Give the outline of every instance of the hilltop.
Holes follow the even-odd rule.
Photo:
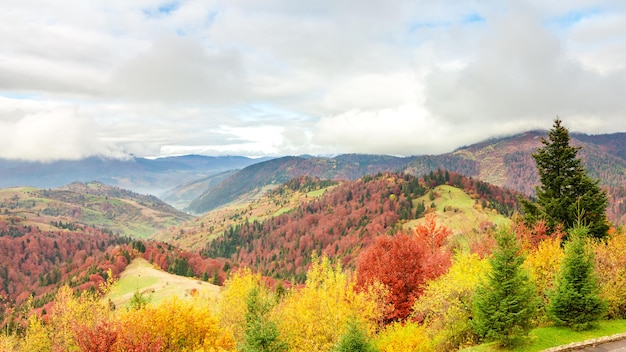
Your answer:
[[[219,287],[210,283],[187,277],[172,274],[155,267],[143,258],[139,257],[134,259],[124,270],[106,298],[111,300],[114,305],[119,308],[126,307],[134,294],[138,293],[149,299],[152,304],[157,304],[171,296],[175,295],[182,298],[190,296],[194,292],[207,292],[210,296],[217,297],[219,294]]]

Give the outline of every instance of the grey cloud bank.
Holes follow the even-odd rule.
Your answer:
[[[74,159],[95,155],[122,157],[126,155],[153,156],[193,153],[212,155],[260,155],[366,153],[405,155],[440,153],[493,136],[549,127],[557,114],[572,131],[603,133],[626,131],[626,99],[622,99],[626,84],[626,7],[619,1],[559,1],[548,4],[537,1],[486,2],[428,1],[310,2],[276,1],[177,1],[131,0],[122,2],[61,0],[51,5],[43,1],[6,0],[0,20],[0,158],[35,160]]]

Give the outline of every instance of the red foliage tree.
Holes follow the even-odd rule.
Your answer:
[[[383,283],[389,290],[388,300],[395,308],[384,318],[388,322],[406,319],[409,315],[415,299],[422,293],[423,287],[426,282],[444,273],[450,265],[450,254],[441,249],[442,242],[432,242],[440,245],[432,251],[424,237],[413,236],[402,233],[393,236],[379,236],[373,245],[364,250],[359,257],[357,267],[357,285],[363,288],[375,281]]]
[[[446,239],[452,232],[448,227],[442,225],[438,226],[436,219],[436,214],[430,213],[425,216],[425,222],[417,225],[415,229],[415,235],[419,241],[426,244],[432,255],[442,247]]]
[[[102,321],[92,328],[84,325],[79,325],[76,329],[76,341],[81,351],[106,352],[113,351],[115,343],[118,338],[118,334],[117,327],[113,324],[111,324],[106,321]]]

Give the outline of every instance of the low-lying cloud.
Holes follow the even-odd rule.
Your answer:
[[[55,108],[50,110],[27,114],[8,121],[0,121],[0,158],[39,161],[46,162],[61,159],[73,160],[93,156],[124,158],[125,154],[116,149],[101,142],[97,135],[95,126],[89,121],[80,117],[74,108]]]

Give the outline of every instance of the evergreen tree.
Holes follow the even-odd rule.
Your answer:
[[[288,345],[283,341],[279,339],[279,332],[275,323],[269,319],[268,315],[272,306],[271,298],[263,295],[259,287],[255,286],[250,292],[247,298],[246,327],[243,344],[238,349],[243,352],[280,352],[288,350]]]
[[[496,341],[502,346],[511,346],[517,344],[527,335],[530,328],[530,324],[535,308],[534,288],[530,285],[528,276],[521,266],[525,258],[520,253],[520,247],[514,234],[508,231],[504,231],[497,236],[497,246],[489,261],[491,265],[491,271],[487,277],[487,282],[483,283],[477,288],[474,299],[474,318],[472,322],[475,332],[488,340]]]
[[[599,288],[594,271],[593,253],[587,250],[585,244],[585,239],[588,229],[584,227],[576,227],[570,231],[570,240],[565,247],[565,255],[557,284],[554,291],[550,295],[550,303],[548,307],[548,312],[553,320],[558,324],[570,326],[575,330],[583,330],[591,327],[591,323],[601,318],[606,310],[606,303],[599,297]]]
[[[335,348],[334,347],[334,352],[374,352],[378,351],[370,342],[365,332],[361,329],[356,321],[353,319],[348,322],[348,328],[345,334],[341,338],[339,342]]]
[[[540,178],[541,185],[536,188],[537,202],[522,201],[528,222],[533,223],[538,220],[545,220],[552,231],[559,225],[567,229],[574,227],[582,213],[582,223],[588,227],[590,235],[597,238],[605,237],[609,228],[605,213],[608,202],[607,194],[598,185],[599,180],[593,180],[587,175],[582,162],[576,155],[581,148],[570,146],[569,131],[561,125],[561,120],[557,118],[548,134],[548,139],[541,139],[544,147],[540,148],[532,155],[535,161]]]

